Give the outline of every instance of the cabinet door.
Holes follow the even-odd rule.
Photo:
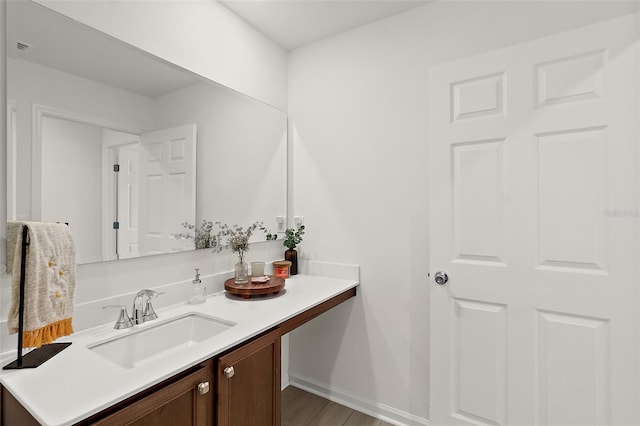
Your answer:
[[[199,426],[211,425],[213,421],[214,392],[213,385],[213,364],[209,362],[203,364],[194,372],[176,381],[161,386],[156,390],[143,398],[125,406],[107,417],[91,423],[91,424],[105,426],[109,425],[118,426],[126,425],[135,426],[186,426],[190,425]]]
[[[217,368],[218,388],[218,426],[276,426],[280,424],[280,330],[276,329],[218,358]]]

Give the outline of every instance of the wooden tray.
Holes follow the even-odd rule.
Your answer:
[[[250,282],[243,284],[236,284],[234,278],[231,278],[225,281],[224,286],[226,291],[230,293],[242,296],[244,299],[248,299],[253,296],[259,295],[278,294],[285,286],[285,280],[282,278],[273,276],[269,276],[269,281],[262,283],[251,283],[251,275],[249,278]]]

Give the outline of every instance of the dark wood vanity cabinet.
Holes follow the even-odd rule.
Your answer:
[[[214,385],[214,360],[208,360],[123,401],[76,424],[76,426],[98,425],[103,426],[190,426],[210,426],[214,424],[214,404],[216,396],[216,391]],[[2,426],[36,426],[40,425],[27,411],[6,389],[2,389],[2,400],[0,414]]]
[[[134,426],[209,426],[213,425],[224,426],[232,425],[245,426],[276,426],[280,424],[280,329],[274,329],[198,366],[183,373],[115,406],[93,418],[83,421],[78,425],[113,426],[129,425]]]
[[[280,390],[281,374],[280,370],[281,352],[281,340],[280,329],[277,328],[219,357],[216,363],[217,384],[218,390],[217,413],[217,426],[275,426],[280,425]]]
[[[213,369],[213,359],[197,366],[127,400],[99,414],[80,423],[78,425],[120,426],[124,425],[137,426],[190,426],[209,426],[213,424],[214,413],[213,411],[215,396]]]

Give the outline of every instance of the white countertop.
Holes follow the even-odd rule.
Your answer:
[[[71,341],[72,345],[37,368],[18,370],[0,370],[0,383],[43,425],[56,426],[71,425],[119,402],[190,367],[221,353],[341,293],[358,285],[358,281],[307,275],[297,275],[286,280],[286,287],[280,295],[245,300],[220,291],[207,297],[206,303],[198,305],[182,303],[157,310],[158,319],[124,330],[113,330],[113,322],[76,333],[57,342]],[[196,344],[180,353],[154,359],[141,366],[128,369],[111,362],[88,349],[92,344],[150,327],[157,323],[190,312],[197,312],[236,323],[233,327],[215,336]],[[114,323],[117,316],[114,310]]]

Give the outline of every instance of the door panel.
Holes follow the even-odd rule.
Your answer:
[[[609,395],[610,382],[609,369],[609,322],[603,319],[583,317],[569,314],[538,311],[536,319],[538,325],[537,330],[538,350],[537,357],[538,419],[536,423],[549,424],[604,425],[609,423],[611,407]]]
[[[195,224],[195,194],[196,165],[195,158],[197,130],[195,123],[143,134],[140,161],[141,176],[140,183],[140,230],[139,251],[143,254],[165,253],[193,249],[193,241],[185,239],[175,239],[173,235],[183,233],[182,223]]]
[[[217,365],[218,389],[217,412],[217,426],[276,426],[280,425],[280,396],[281,330],[278,327],[218,358]]]
[[[430,77],[430,205],[431,268],[448,272],[449,282],[444,285],[431,284],[431,425],[496,425],[638,425],[638,156],[638,100],[637,15],[622,17],[435,67]]]
[[[503,156],[504,140],[476,141],[469,143],[452,144],[453,197],[454,245],[456,256],[455,261],[459,263],[502,263],[504,246],[502,237],[503,223],[502,187],[503,177]]]
[[[607,154],[604,127],[589,128],[535,135],[538,152],[538,167],[539,197],[538,267],[544,269],[580,273],[605,273],[606,242],[606,217],[593,213],[606,211],[608,179],[606,171],[606,165],[602,160]]]
[[[139,169],[139,154],[140,144],[128,145],[117,148],[120,169],[118,177],[118,220],[119,224],[118,235],[118,258],[122,259],[139,256],[139,206],[140,202],[139,179],[140,174]]]
[[[462,419],[466,418],[471,422],[477,421],[487,424],[503,424],[506,417],[506,398],[507,394],[506,381],[506,314],[504,305],[469,300],[453,299],[453,354],[454,359],[453,370],[454,412]],[[480,394],[477,390],[478,386],[487,391]]]

